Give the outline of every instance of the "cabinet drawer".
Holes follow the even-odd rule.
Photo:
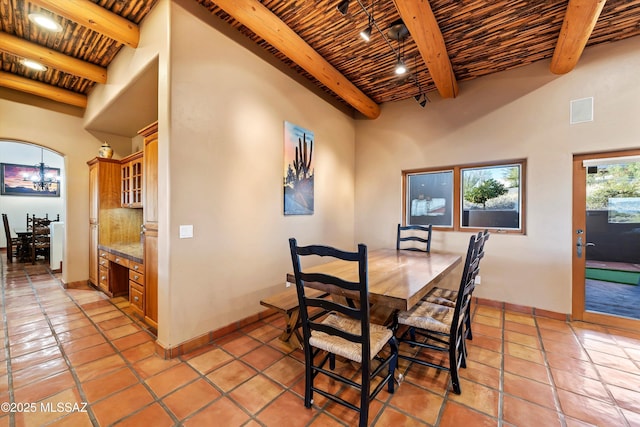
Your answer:
[[[129,260],[125,258],[115,254],[109,253],[108,255],[108,259],[113,262],[115,263],[123,266],[129,268]]]
[[[143,289],[136,283],[130,280],[129,285],[129,292],[130,304],[140,311],[142,314],[144,311],[144,293]]]
[[[109,260],[106,258],[100,257],[99,260],[99,266],[101,267],[108,268],[109,266]]]
[[[143,286],[144,286],[144,276],[145,275],[140,272],[129,269],[129,280],[137,283]]]
[[[109,290],[109,269],[102,266],[100,266],[99,269],[99,286],[103,291],[108,292]]]
[[[141,273],[144,273],[144,268],[143,264],[135,262],[130,260],[129,262],[129,266],[130,270]]]
[[[103,250],[99,250],[99,254],[98,252],[100,258],[108,258],[109,253],[108,252]]]

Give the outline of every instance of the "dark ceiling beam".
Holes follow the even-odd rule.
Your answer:
[[[378,104],[367,96],[309,45],[297,34],[274,14],[257,0],[215,0],[215,4],[221,8],[239,22],[269,43],[318,80],[355,109],[368,118],[375,119],[380,115],[380,108]]]
[[[550,67],[551,72],[558,74],[563,74],[567,73],[573,69],[579,60],[588,41],[605,4],[606,0],[569,0],[561,31],[555,48]]]
[[[458,93],[458,85],[441,31],[430,6],[428,0],[394,0],[394,4],[416,44],[432,79],[441,97],[446,98],[455,98]]]
[[[48,67],[100,83],[106,83],[107,79],[107,69],[58,52],[54,50],[2,32],[0,32],[0,50],[16,56],[36,61]]]
[[[0,71],[0,86],[39,96],[65,104],[86,108],[87,104],[87,97],[83,95],[54,86],[6,72]]]
[[[66,0],[29,0],[30,3],[41,7],[55,14],[63,17],[125,45],[134,48],[138,47],[139,39],[139,27],[135,24],[120,16],[90,1]]]

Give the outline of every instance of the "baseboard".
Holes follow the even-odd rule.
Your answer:
[[[543,309],[527,306],[487,299],[474,297],[476,304],[505,310],[508,311],[531,315],[541,317],[564,321],[571,321],[570,314],[566,313],[561,313]]]

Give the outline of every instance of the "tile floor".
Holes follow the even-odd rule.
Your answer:
[[[302,406],[303,376],[302,352],[293,351],[277,339],[284,322],[276,315],[221,339],[211,345],[174,360],[164,360],[155,355],[152,336],[126,314],[126,303],[116,305],[92,288],[66,290],[42,265],[7,264],[3,253],[0,337],[4,344],[0,367],[0,425],[21,426],[234,426],[355,426],[356,413],[318,398],[310,411]],[[474,339],[469,344],[469,366],[462,370],[462,396],[448,391],[448,373],[412,366],[394,395],[382,391],[371,407],[370,425],[377,426],[640,426],[640,333],[624,332],[582,323],[572,323],[479,305],[474,312]]]

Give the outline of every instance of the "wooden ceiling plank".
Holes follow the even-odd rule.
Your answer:
[[[579,60],[588,41],[607,0],[569,0],[566,12],[560,33],[553,55],[551,62],[550,70],[555,74],[565,74],[572,70],[576,65]]]
[[[443,36],[428,0],[394,0],[395,6],[414,40],[441,97],[446,98],[455,98],[458,93],[458,84],[449,57]]]
[[[227,13],[277,49],[364,115],[369,118],[374,119],[380,115],[380,106],[367,96],[309,45],[297,34],[266,7],[256,0],[216,0],[215,3]]]
[[[0,31],[0,50],[17,56],[33,60],[55,69],[100,83],[106,83],[107,79],[107,69],[58,52],[56,51],[8,34]]]
[[[133,48],[137,48],[139,41],[139,27],[134,23],[90,1],[66,0],[28,0],[32,4],[37,5],[47,10],[81,25],[94,31]]]
[[[6,72],[0,71],[0,86],[28,93],[50,99],[58,102],[83,108],[87,107],[87,96],[69,91],[61,88]]]

